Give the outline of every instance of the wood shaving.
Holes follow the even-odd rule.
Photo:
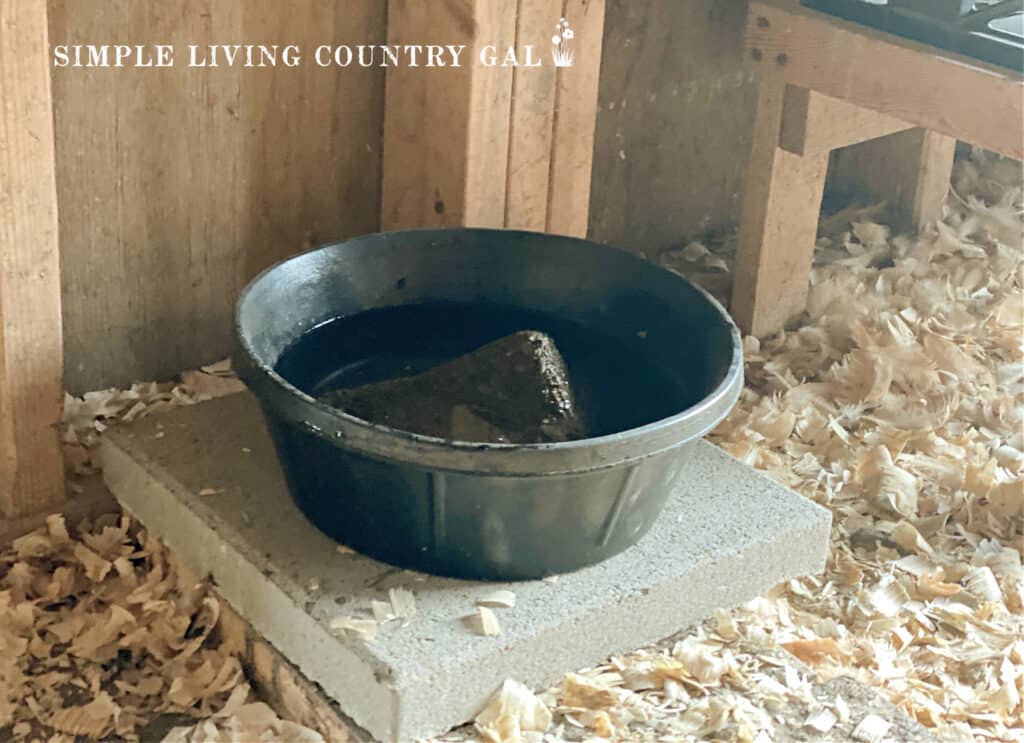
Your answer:
[[[565,676],[561,689],[561,707],[579,709],[595,709],[600,710],[608,708],[618,703],[621,697],[614,688],[604,683],[571,673]]]
[[[180,726],[171,729],[163,739],[162,743],[249,743],[253,741],[288,741],[292,743],[324,743],[324,738],[316,731],[280,718],[269,706],[261,702],[246,702],[249,690],[247,683],[237,687],[223,708],[211,717],[192,726]]]
[[[349,634],[365,641],[373,640],[376,636],[379,628],[378,622],[373,619],[363,619],[346,616],[340,616],[331,619],[329,625],[332,631],[341,634]]]
[[[824,574],[791,581],[736,610],[722,611],[671,646],[642,650],[572,675],[539,696],[553,711],[547,739],[581,739],[614,729],[616,740],[783,740],[795,730],[830,740],[908,739],[903,724],[919,724],[943,741],[1016,740],[1024,728],[1024,574],[1020,552],[1024,530],[1024,311],[1021,165],[979,153],[958,164],[944,222],[916,237],[895,234],[873,221],[880,209],[849,210],[824,223],[802,328],[767,339],[744,338],[747,383],[738,406],[709,438],[731,454],[832,511],[831,549]],[[840,696],[819,700],[811,689],[842,674],[877,691],[911,719],[908,723],[887,720]],[[683,249],[682,263],[701,264],[707,249],[697,243]]]
[[[500,635],[501,631],[500,623],[492,610],[483,606],[479,606],[476,613],[472,618],[476,631],[480,634],[486,636],[495,636]]]
[[[477,605],[495,608],[513,608],[515,605],[515,595],[513,591],[501,589],[493,591],[477,599]]]
[[[525,686],[513,680],[506,680],[499,691],[475,719],[478,731],[483,739],[492,743],[503,743],[523,740],[525,733],[542,733],[550,727],[552,719],[551,710]]]
[[[79,398],[65,393],[61,428],[67,469],[71,474],[82,475],[92,474],[99,470],[99,463],[94,454],[100,436],[108,427],[122,421],[126,422],[181,406],[194,404],[225,395],[243,391],[245,387],[232,370],[229,358],[198,370],[182,372],[179,382],[154,382],[136,383],[126,390],[111,389],[88,392]]]
[[[862,741],[865,743],[880,743],[885,737],[891,728],[891,723],[884,719],[874,714],[868,714],[862,719],[853,732],[853,738],[858,741]]]
[[[395,614],[391,603],[377,600],[371,601],[371,608],[375,621],[379,624],[383,624],[387,622],[395,620],[397,618]]]
[[[414,616],[416,612],[415,598],[413,593],[407,589],[403,588],[391,588],[389,591],[389,598],[393,613],[395,617],[406,622]]]
[[[19,742],[37,737],[40,727],[69,738],[138,740],[138,731],[157,716],[174,713],[204,718],[218,712],[243,683],[239,659],[224,650],[211,634],[219,619],[219,603],[206,594],[206,586],[183,582],[162,545],[126,517],[104,516],[69,528],[61,515],[48,517],[46,525],[0,552],[0,738]]]
[[[810,715],[804,723],[804,727],[810,728],[820,733],[826,733],[833,728],[839,719],[830,709],[824,708]]]

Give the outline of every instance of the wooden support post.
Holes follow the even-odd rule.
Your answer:
[[[754,135],[737,249],[731,311],[743,332],[757,336],[768,335],[780,329],[805,308],[820,209],[828,163],[828,150],[818,150],[799,155],[782,148],[780,143],[786,87],[780,75],[770,73],[762,76]]]
[[[517,0],[451,0],[441,3],[426,3],[421,0],[390,0],[388,8],[388,45],[464,45],[456,68],[449,53],[444,67],[426,67],[423,59],[416,67],[405,65],[388,68],[386,82],[381,219],[382,229],[463,225],[500,227],[504,221],[509,118],[513,69],[481,64],[480,55],[489,43],[502,50],[514,44]]]
[[[897,228],[919,231],[941,218],[943,204],[948,191],[955,153],[956,139],[936,132],[916,128],[876,140],[855,145],[837,153],[832,178],[839,183],[842,192],[870,194],[871,199],[879,201],[884,200],[898,207],[900,213]]]
[[[63,467],[58,430],[62,398],[62,337],[57,212],[46,3],[35,0],[0,0],[0,511],[7,518],[39,510],[62,500],[64,493]]]
[[[905,163],[906,177],[910,183],[903,204],[910,217],[912,226],[917,230],[922,230],[942,218],[942,208],[948,193],[954,163],[957,140],[953,137],[923,129],[917,129],[907,135],[911,142],[909,162]]]
[[[911,125],[898,119],[804,88],[788,86],[785,91],[780,147],[799,155],[825,152],[908,129]]]
[[[392,67],[387,70],[381,217],[382,229],[461,225],[528,229],[584,236],[587,228],[593,143],[605,0],[453,0],[439,5],[410,0],[389,0],[388,44],[465,45],[457,68]],[[551,41],[564,17],[571,28],[572,67],[555,67]],[[502,64],[511,47],[517,64]],[[496,56],[497,64],[484,63]]]

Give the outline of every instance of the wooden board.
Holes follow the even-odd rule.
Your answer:
[[[540,68],[516,68],[513,72],[512,107],[509,134],[506,199],[504,224],[508,227],[541,231],[546,230],[556,88],[556,70],[547,56],[549,49],[547,41],[552,36],[562,10],[561,3],[550,0],[519,0],[517,18],[516,45],[533,44],[543,64]]]
[[[573,48],[574,58],[572,67],[560,67],[557,71],[556,103],[548,195],[548,211],[546,231],[556,233],[583,237],[587,234],[591,185],[591,179],[605,10],[605,0],[566,0],[564,17],[569,20],[575,33]]]
[[[916,128],[877,140],[856,145],[835,153],[833,160],[834,182],[829,186],[849,200],[863,203],[885,201],[896,207],[896,228],[907,230],[923,230],[940,218],[949,187],[957,140],[938,133]]]
[[[412,0],[390,0],[388,43],[465,44],[460,68],[413,69],[401,67],[388,69],[381,221],[385,229],[442,226],[473,226],[523,228],[585,236],[587,227],[605,0],[462,0],[430,5]],[[571,67],[554,67],[551,41],[561,17],[569,20],[574,59]],[[501,64],[508,48],[514,46],[517,64]],[[481,54],[497,54],[498,64],[481,64]]]
[[[743,332],[759,337],[775,333],[801,312],[805,306],[820,209],[828,163],[828,152],[798,155],[781,148],[779,142],[786,87],[778,70],[768,67],[762,75],[754,140],[748,170],[743,215],[739,231],[730,311]]]
[[[834,149],[873,139],[910,128],[909,124],[900,120],[872,110],[804,88],[788,85],[785,93],[780,146],[795,154],[827,153]]]
[[[318,67],[311,58],[318,44],[380,44],[385,40],[386,5],[378,0],[348,0],[343,3],[282,3],[269,0],[168,0],[154,4],[125,0],[51,0],[51,43],[174,44],[177,64],[167,69],[53,68],[66,337],[67,384],[74,392],[168,376],[226,355],[233,346],[232,315],[236,294],[257,271],[311,244],[377,230],[379,214],[380,135],[383,115],[383,68]],[[301,66],[189,68],[187,46],[229,43],[298,44],[303,50]]]
[[[1017,159],[1024,157],[1024,81],[1009,71],[845,21],[778,0],[754,0],[749,8],[746,46],[757,51],[763,65],[780,64],[788,83],[817,91],[951,137],[955,137]]]
[[[757,96],[753,70],[742,45],[747,3],[716,0],[623,0],[607,2],[601,73],[588,234],[594,239],[654,255],[661,249],[704,237],[708,231],[731,230],[738,221]]]
[[[414,44],[465,45],[457,67],[416,68],[404,66],[389,68],[387,76],[381,223],[383,229],[462,225],[500,227],[504,222],[507,159],[513,68],[481,65],[478,57],[488,44],[502,50],[513,44],[516,34],[516,0],[452,0],[442,3],[425,3],[420,0],[388,0],[388,44]]]
[[[60,501],[64,495],[63,464],[57,429],[62,403],[62,336],[58,228],[46,5],[32,0],[0,0],[0,516],[12,517],[35,511]]]

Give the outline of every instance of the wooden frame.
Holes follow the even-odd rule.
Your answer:
[[[0,514],[9,519],[59,503],[64,497],[63,465],[58,430],[62,400],[62,337],[57,210],[46,3],[35,0],[0,0],[0,229]]]
[[[957,137],[1018,159],[1024,154],[1024,82],[1010,72],[809,10],[787,0],[754,0],[748,10],[747,49],[760,68],[758,109],[739,237],[731,311],[744,332],[763,337],[778,331],[804,310],[822,195],[830,150],[889,135],[899,146],[885,153],[884,167],[863,168],[863,181],[903,206],[913,227],[921,228],[938,217],[947,190]]]
[[[1020,124],[1024,119],[1024,85],[1021,78],[1008,70],[793,5],[782,0],[755,0],[749,6],[746,45],[765,66],[780,67],[788,84],[818,92],[951,137],[966,138],[972,143],[1016,159],[1024,159],[1024,138]]]
[[[803,88],[787,85],[784,92],[783,109],[779,146],[796,155],[828,153],[834,149],[909,129],[911,125],[896,118]]]
[[[389,0],[388,44],[466,44],[460,69],[389,68],[386,86],[381,218],[382,229],[460,225],[521,228],[581,236],[586,235],[605,0],[454,0],[442,4]],[[574,65],[554,68],[549,53],[551,36],[561,17],[568,19],[573,29]],[[523,64],[525,45],[533,45],[535,66],[483,66],[478,55],[492,44],[501,56],[506,48],[514,45]]]

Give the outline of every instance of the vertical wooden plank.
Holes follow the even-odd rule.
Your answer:
[[[738,221],[756,106],[757,89],[752,68],[744,58],[743,33],[748,3],[717,0],[619,0],[607,3],[603,53],[609,63],[602,65],[588,234],[595,239],[648,253],[713,231],[724,230]]]
[[[46,5],[35,0],[0,0],[0,510],[6,518],[39,510],[64,498],[63,468],[57,428],[62,400],[62,337],[57,208]]]
[[[557,68],[556,103],[549,184],[547,231],[582,237],[586,235],[588,222],[594,142],[605,13],[605,0],[566,0],[563,16],[567,19],[573,32],[572,45],[574,55],[573,66]]]
[[[505,227],[541,231],[546,229],[551,160],[555,98],[556,70],[549,54],[550,42],[563,11],[563,0],[519,0],[516,39],[517,50],[531,44],[541,67],[515,68],[513,82],[506,195]]]
[[[271,0],[164,0],[156,4],[129,0],[49,0],[51,44],[173,44],[176,64],[167,68],[52,68],[62,248],[67,387],[79,391],[169,376],[226,355],[233,345],[232,313],[237,293],[256,271],[311,244],[373,231],[379,227],[380,148],[385,70],[378,65],[318,66],[313,55],[319,45],[378,45],[385,41],[387,7],[381,0],[278,2]],[[276,64],[248,67],[210,64],[208,44],[278,44]],[[284,46],[298,45],[302,63],[290,67],[284,60]],[[189,45],[198,46],[197,62],[206,66],[190,66]]]
[[[956,144],[956,138],[919,128],[854,145],[835,154],[829,187],[851,199],[866,201],[887,201],[898,209],[896,227],[911,230],[923,229],[941,217],[943,204],[948,191]]]
[[[927,130],[921,130],[919,135],[922,141],[917,151],[916,163],[912,159],[910,164],[914,169],[914,176],[913,198],[907,205],[912,224],[919,232],[942,218],[942,208],[949,190],[957,142],[955,138]]]
[[[513,0],[475,0],[474,9],[476,32],[467,54],[474,54],[466,61],[473,64],[470,91],[463,223],[469,226],[499,227],[504,226],[507,177],[508,151],[513,68],[479,65],[479,56],[484,46],[493,45],[499,58],[515,41],[517,1]]]
[[[425,3],[420,0],[390,0],[388,6],[388,44],[465,45],[457,67],[400,66],[388,68],[386,82],[381,217],[382,229],[464,225],[501,227],[504,223],[508,141],[513,68],[480,64],[480,53],[492,44],[500,56],[515,40],[517,0],[447,0],[442,3]]]
[[[800,156],[779,147],[785,86],[782,76],[771,71],[767,61],[768,72],[762,73],[754,138],[748,170],[742,217],[738,239],[731,311],[743,332],[756,336],[764,336],[777,332],[804,309],[828,162],[828,152],[821,152]]]

